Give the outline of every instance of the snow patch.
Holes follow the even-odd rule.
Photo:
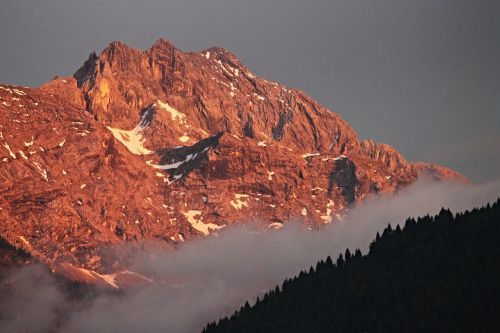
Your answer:
[[[28,158],[21,149],[20,151],[19,149],[19,152],[22,158],[26,160],[28,159]]]
[[[16,155],[13,153],[9,145],[5,142],[3,145],[3,147],[5,147],[9,153],[9,154],[13,159],[17,159]]]
[[[318,156],[321,154],[319,153],[306,153],[301,155],[303,159],[304,158],[305,160],[305,158],[314,156]]]
[[[257,146],[263,147],[267,147],[267,145],[265,141],[259,141],[257,144]]]
[[[338,142],[340,135],[338,132],[335,137],[335,138],[330,145],[328,150],[331,150],[336,143]]]
[[[34,142],[34,138],[33,135],[30,142],[24,142],[24,145],[27,147],[32,146]]]
[[[325,223],[331,223],[333,219],[332,215],[331,217],[332,209],[330,209],[334,207],[334,203],[330,198],[329,201],[326,207],[326,214],[322,216],[319,217],[325,221]]]
[[[47,170],[43,168],[42,168],[41,164],[35,161],[31,163],[33,164],[33,165],[36,169],[39,174],[48,182],[48,177]]]
[[[164,103],[159,100],[157,102],[159,106],[170,114],[172,120],[175,121],[179,121],[182,123],[186,123],[186,115],[178,111],[172,107],[167,103]]]
[[[142,128],[137,127],[130,131],[114,128],[107,126],[107,129],[111,131],[114,137],[119,141],[132,153],[138,155],[148,155],[154,152],[148,149],[143,146],[145,140],[143,137],[141,132]]]
[[[27,94],[23,91],[18,89],[13,88],[12,91],[16,94],[22,96],[26,95]]]
[[[146,161],[147,164],[156,169],[165,170],[177,169],[178,167],[187,162],[197,157],[199,155],[198,154],[206,152],[210,147],[205,147],[201,152],[187,155],[185,160],[168,164],[158,165],[156,165],[152,164],[153,160]],[[179,176],[180,179],[180,175],[175,175]]]
[[[347,156],[343,155],[341,155],[332,159],[335,161],[336,161],[347,158]]]
[[[211,223],[207,223],[206,225],[203,221],[202,212],[198,210],[189,210],[185,212],[181,212],[186,218],[193,228],[199,231],[205,235],[206,236],[212,231],[222,229],[225,225],[221,226]]]
[[[9,92],[11,94],[15,93],[16,94],[22,96],[26,95],[27,94],[23,91],[15,88],[7,88],[3,86],[0,86],[0,89]]]
[[[312,188],[311,191],[317,191],[315,190],[323,191],[327,191],[325,189],[318,187],[314,187],[316,188]]]
[[[239,210],[244,206],[248,208],[248,204],[247,200],[249,196],[250,195],[244,194],[234,194],[235,199],[230,201],[231,207],[232,205],[235,209]]]
[[[236,95],[234,94],[235,88],[232,82],[230,82],[230,87],[231,91],[230,92],[230,96],[233,97]]]
[[[280,222],[274,222],[268,225],[268,229],[273,229],[277,230],[283,228],[284,226],[284,224]]]
[[[103,274],[101,275],[100,275],[104,281],[113,287],[117,289],[120,287],[116,284],[116,274]]]
[[[27,241],[25,237],[21,236],[18,236],[20,240],[24,243],[29,246],[31,246],[31,244]]]
[[[97,281],[101,280],[110,285],[115,289],[119,289],[119,287],[116,283],[116,274],[100,274],[96,272],[88,270],[84,268],[76,268],[78,271],[84,274],[94,281],[97,280]]]
[[[275,175],[275,172],[271,171],[268,171],[268,180],[272,180],[274,175]]]

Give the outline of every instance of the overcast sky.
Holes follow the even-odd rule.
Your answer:
[[[0,82],[32,86],[36,86],[58,75],[70,75],[82,64],[92,50],[101,51],[111,40],[120,40],[134,47],[146,49],[159,37],[169,39],[182,50],[199,50],[213,46],[221,46],[231,50],[256,74],[303,90],[328,108],[338,113],[350,123],[362,138],[369,138],[392,144],[411,161],[423,160],[437,162],[455,169],[478,182],[500,178],[500,0],[393,0],[251,0],[185,0],[179,1],[149,0],[88,0],[84,1],[68,0],[0,0]]]

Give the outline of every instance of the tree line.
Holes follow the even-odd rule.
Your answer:
[[[443,208],[438,215],[407,219],[403,227],[388,225],[370,245],[368,254],[363,255],[358,248],[352,252],[348,249],[334,261],[329,256],[309,269],[290,279],[268,292],[252,306],[247,302],[231,316],[208,324],[202,333],[229,332],[447,332],[500,332],[500,198],[494,204],[455,214]]]

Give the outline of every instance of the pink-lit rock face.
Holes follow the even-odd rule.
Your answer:
[[[38,89],[1,85],[0,93],[0,235],[12,245],[23,249],[37,259],[72,276],[91,276],[99,280],[103,276],[72,269],[78,267],[105,274],[126,268],[127,254],[109,250],[114,245],[154,239],[169,249],[193,238],[209,235],[231,224],[254,220],[262,221],[265,228],[278,228],[292,218],[298,218],[313,229],[334,221],[348,208],[370,195],[392,192],[411,183],[423,173],[440,180],[468,181],[458,173],[435,164],[410,163],[391,146],[370,141],[359,141],[355,131],[338,115],[328,110],[300,91],[255,76],[230,52],[220,48],[213,48],[199,52],[183,52],[165,40],[159,40],[149,49],[143,52],[118,42],[111,43],[99,56],[93,53],[73,77],[54,79]]]

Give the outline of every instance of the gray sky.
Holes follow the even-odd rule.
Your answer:
[[[137,1],[127,0],[44,0],[0,0],[0,82],[36,86],[56,75],[70,75],[82,64],[92,50],[101,51],[111,40],[120,40],[134,47],[146,49],[159,37],[170,39],[178,47],[185,50],[199,50],[213,46],[221,46],[231,50],[256,74],[303,90],[324,105],[344,117],[363,138],[370,138],[393,145],[411,161],[421,160],[437,162],[455,169],[478,182],[500,178],[500,1],[496,0],[321,0],[184,0],[180,1],[148,0]]]

